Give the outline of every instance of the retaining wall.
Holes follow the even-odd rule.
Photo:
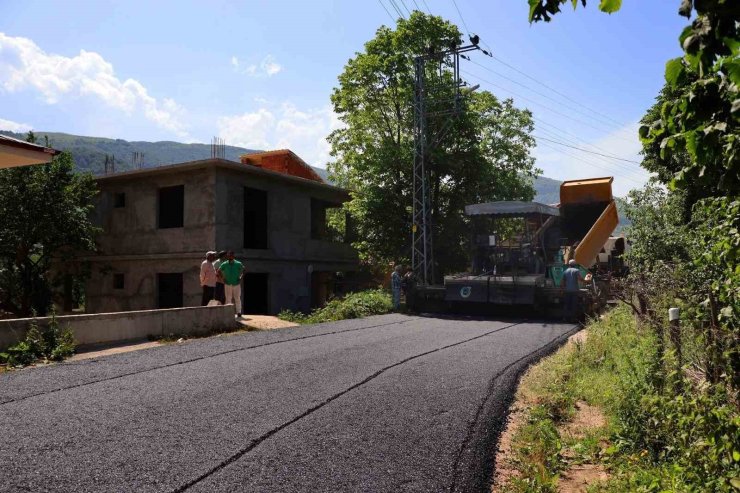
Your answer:
[[[204,307],[194,307],[77,315],[60,316],[56,317],[61,327],[69,326],[73,331],[75,340],[78,345],[108,343],[146,338],[150,336],[165,336],[171,334],[204,334],[210,332],[234,328],[234,305],[230,305]],[[0,351],[24,339],[32,318],[24,319],[0,320]],[[47,325],[52,318],[39,316],[36,320],[40,327]]]

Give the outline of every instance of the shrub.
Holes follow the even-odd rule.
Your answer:
[[[38,359],[43,359],[55,361],[60,361],[74,354],[75,343],[72,331],[68,326],[61,329],[54,313],[52,313],[52,317],[48,325],[40,330],[35,318],[30,324],[24,340],[8,348],[5,353],[0,353],[0,362],[4,362],[11,366],[26,366]]]
[[[389,294],[382,290],[368,290],[363,292],[352,293],[343,298],[331,300],[326,306],[314,310],[308,315],[287,310],[280,312],[278,316],[280,319],[303,324],[309,324],[365,317],[367,316],[388,313],[393,310],[392,300]]]

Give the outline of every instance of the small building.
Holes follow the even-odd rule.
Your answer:
[[[241,163],[219,159],[210,159],[116,173],[96,178],[100,190],[94,221],[103,229],[98,239],[99,252],[85,259],[91,269],[86,288],[86,311],[96,313],[200,305],[199,268],[207,251],[235,250],[236,258],[244,262],[247,270],[242,287],[243,313],[276,313],[284,309],[304,311],[321,304],[326,298],[338,273],[350,273],[358,268],[357,254],[350,245],[348,232],[334,232],[327,225],[327,209],[340,207],[350,197],[346,190],[326,183],[308,166],[290,151],[251,154]],[[279,158],[294,170],[257,164],[275,162]]]
[[[14,167],[49,163],[55,155],[61,151],[17,139],[4,135],[0,135],[0,169]]]

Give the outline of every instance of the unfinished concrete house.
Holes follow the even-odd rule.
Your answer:
[[[237,258],[244,262],[247,270],[242,287],[243,312],[274,314],[283,309],[307,310],[324,302],[338,273],[350,273],[358,268],[357,255],[349,244],[350,235],[327,228],[327,209],[340,207],[349,197],[347,191],[326,183],[293,152],[284,150],[245,155],[240,163],[219,159],[210,159],[111,174],[97,178],[100,193],[94,218],[103,231],[99,237],[99,254],[87,258],[91,265],[91,277],[86,286],[86,311],[95,313],[200,305],[199,267],[206,251],[234,250]]]

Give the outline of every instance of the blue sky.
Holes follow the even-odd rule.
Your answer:
[[[329,151],[323,137],[339,125],[328,98],[346,61],[362,48],[381,24],[394,24],[384,7],[397,17],[391,0],[349,0],[209,2],[163,1],[68,1],[0,0],[0,128],[14,130],[35,129],[132,140],[206,142],[218,134],[229,144],[257,148],[289,147],[313,165],[325,166]],[[463,66],[467,78],[501,97],[513,97],[517,105],[533,110],[540,139],[535,154],[543,175],[559,179],[614,174],[616,192],[622,194],[644,182],[646,174],[634,163],[597,156],[550,142],[554,141],[639,162],[636,125],[662,86],[665,61],[681,54],[676,37],[688,22],[677,15],[678,0],[625,0],[621,12],[610,16],[597,12],[596,3],[572,13],[569,8],[552,23],[528,25],[526,0],[457,0],[462,20],[452,0],[393,0],[405,15],[417,5],[479,34],[497,58],[474,54],[473,62]]]

